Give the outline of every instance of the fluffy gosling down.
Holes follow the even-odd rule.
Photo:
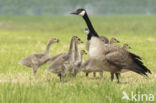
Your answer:
[[[51,38],[48,42],[48,43],[44,52],[42,53],[38,53],[32,54],[19,61],[19,64],[23,65],[27,67],[29,67],[33,69],[33,74],[36,75],[37,69],[48,61],[50,57],[50,52],[49,54],[50,50],[49,52],[51,45],[51,44],[56,43],[60,42],[59,41],[59,40],[55,38]]]

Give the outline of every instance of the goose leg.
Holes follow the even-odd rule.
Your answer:
[[[86,73],[86,77],[88,77],[88,74],[90,73]]]
[[[58,75],[60,79],[60,83],[61,82],[65,83],[64,82],[65,73],[59,73]]]
[[[62,75],[62,80],[61,80],[64,84],[64,77],[66,76],[65,73],[60,74]]]
[[[60,83],[62,80],[62,75],[60,74],[58,74],[58,75],[60,79]]]
[[[115,73],[116,77],[118,81],[118,84],[120,82],[119,79],[120,73]]]
[[[114,79],[114,73],[111,73],[111,81],[115,80]]]
[[[96,77],[96,72],[93,72],[93,76]]]
[[[103,77],[103,72],[104,71],[100,72],[100,77]]]
[[[39,67],[35,66],[33,67],[33,71],[34,77],[36,75],[37,69]]]

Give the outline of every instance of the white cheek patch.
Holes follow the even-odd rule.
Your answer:
[[[79,13],[80,16],[84,16],[85,15],[85,11],[81,11],[81,13]]]

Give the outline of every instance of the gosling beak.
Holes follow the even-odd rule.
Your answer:
[[[129,48],[130,49],[131,49],[130,45]]]
[[[57,39],[57,43],[59,43],[59,39]]]
[[[84,43],[82,40],[81,43]]]
[[[120,43],[120,41],[117,41],[117,43]]]
[[[78,15],[77,11],[74,11],[69,14]]]

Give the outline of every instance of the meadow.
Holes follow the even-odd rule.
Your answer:
[[[117,45],[123,46],[123,43],[128,43],[131,47],[130,51],[131,51],[143,57],[143,61],[148,68],[152,71],[148,78],[144,77],[132,72],[122,73],[120,79],[121,83],[118,84],[115,79],[112,83],[110,80],[110,73],[104,73],[104,77],[102,79],[99,75],[94,79],[91,73],[89,77],[85,77],[85,74],[81,72],[74,78],[66,77],[66,83],[61,83],[56,75],[52,73],[46,73],[45,71],[48,66],[49,65],[45,65],[40,68],[39,69],[36,76],[33,76],[32,69],[18,64],[18,61],[27,56],[33,53],[43,52],[48,41],[51,37],[55,37],[60,39],[60,43],[51,45],[51,57],[59,53],[64,52],[68,50],[70,38],[74,35],[76,35],[81,38],[85,42],[86,40],[86,36],[83,31],[86,26],[84,22],[81,17],[75,16],[11,16],[7,16],[0,16],[0,103],[131,103],[136,102],[143,103],[156,102],[156,37],[156,25],[155,21],[156,16],[146,15],[132,15],[124,16],[126,15],[119,16],[115,15],[107,16],[92,16],[90,17],[95,28],[99,35],[103,35],[109,38],[116,37],[121,43]],[[155,96],[154,101],[146,101],[146,97],[142,101],[138,99],[141,94],[152,94]],[[137,94],[137,101],[122,99],[124,90],[131,98],[131,93]],[[85,43],[80,45],[79,46],[80,49],[85,49]],[[85,60],[88,58],[85,56]]]

